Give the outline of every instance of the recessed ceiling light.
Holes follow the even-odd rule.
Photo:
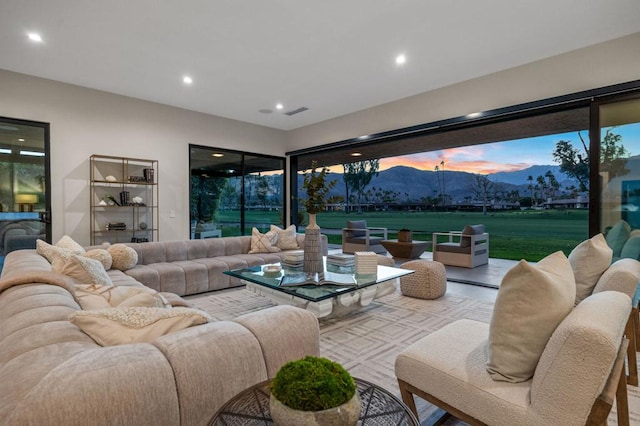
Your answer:
[[[193,83],[193,79],[189,76],[184,76],[183,79],[183,83],[189,85]]]
[[[362,156],[363,155],[359,152],[354,152],[350,154],[351,156],[356,157]]]
[[[11,149],[1,148],[0,149],[0,154],[11,154],[12,152],[12,150]]]
[[[403,54],[401,54],[397,56],[395,60],[396,64],[401,65],[405,63],[406,61],[406,56]]]
[[[465,116],[468,118],[473,118],[481,116],[483,114],[480,112],[476,112],[468,114]]]
[[[18,141],[23,142],[26,140],[23,138],[19,138]]]
[[[213,153],[212,156],[218,158],[220,158],[224,156],[224,154],[220,153]]]
[[[40,43],[41,42],[43,41],[41,36],[37,33],[28,33],[28,37],[31,41]]]
[[[363,140],[367,139],[371,136],[367,135],[362,135],[358,137],[358,139]]]
[[[283,104],[279,103],[276,105],[276,109],[281,110],[284,108]]]

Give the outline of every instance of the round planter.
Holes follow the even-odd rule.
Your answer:
[[[276,426],[351,426],[356,425],[360,415],[361,403],[357,390],[353,398],[340,406],[325,410],[319,411],[307,411],[295,410],[283,404],[272,395],[270,398],[270,408],[271,416]]]

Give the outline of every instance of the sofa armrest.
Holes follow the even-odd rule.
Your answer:
[[[319,327],[317,317],[309,311],[291,306],[284,305],[250,313],[234,319],[252,332],[260,343],[265,361],[268,376],[273,378],[281,366],[286,362],[302,358],[307,355],[319,356]]]

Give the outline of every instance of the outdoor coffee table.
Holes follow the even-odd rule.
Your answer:
[[[263,272],[264,265],[227,271],[223,273],[240,278],[248,290],[268,298],[276,304],[286,304],[296,306],[310,311],[320,318],[325,317],[341,316],[360,308],[369,305],[374,299],[395,292],[395,279],[414,272],[411,270],[377,265],[377,275],[356,275],[354,267],[327,265],[325,256],[325,278],[343,282],[348,280],[353,281],[355,285],[326,284],[320,285],[304,285],[292,287],[284,287],[280,285],[285,275],[300,275],[303,269],[285,267],[276,275]]]
[[[422,241],[400,242],[397,240],[382,240],[381,243],[386,250],[395,258],[408,259],[415,259],[420,257],[424,251],[431,247],[431,241]]]
[[[381,387],[361,379],[354,378],[361,401],[361,412],[358,426],[371,426],[375,425],[386,426],[390,425],[411,426],[419,426],[419,422],[404,403],[388,391]],[[273,425],[269,410],[270,386],[271,380],[266,380],[243,391],[224,404],[214,416],[209,424],[213,426],[254,425]]]

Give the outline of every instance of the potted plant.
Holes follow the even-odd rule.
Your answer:
[[[359,417],[361,404],[353,378],[341,365],[326,358],[308,356],[302,359],[289,362],[283,365],[276,375],[271,385],[270,410],[275,424],[284,426],[293,425],[355,425]]]
[[[309,221],[305,231],[303,270],[306,272],[321,272],[324,270],[323,257],[321,246],[321,240],[320,229],[316,222],[316,214],[324,210],[326,205],[327,197],[329,190],[336,184],[335,180],[328,182],[326,176],[329,171],[328,167],[323,167],[320,171],[316,171],[317,167],[317,162],[313,160],[311,172],[304,174],[303,183],[302,187],[307,191],[307,197],[303,204],[309,214]]]
[[[306,210],[309,214],[309,226],[316,225],[315,220],[315,216],[317,213],[325,210],[329,190],[336,184],[336,180],[327,182],[326,176],[329,171],[328,167],[323,167],[318,173],[316,170],[318,166],[316,161],[312,162],[310,172],[304,174],[303,183],[302,187],[306,190],[307,196],[303,203]]]

